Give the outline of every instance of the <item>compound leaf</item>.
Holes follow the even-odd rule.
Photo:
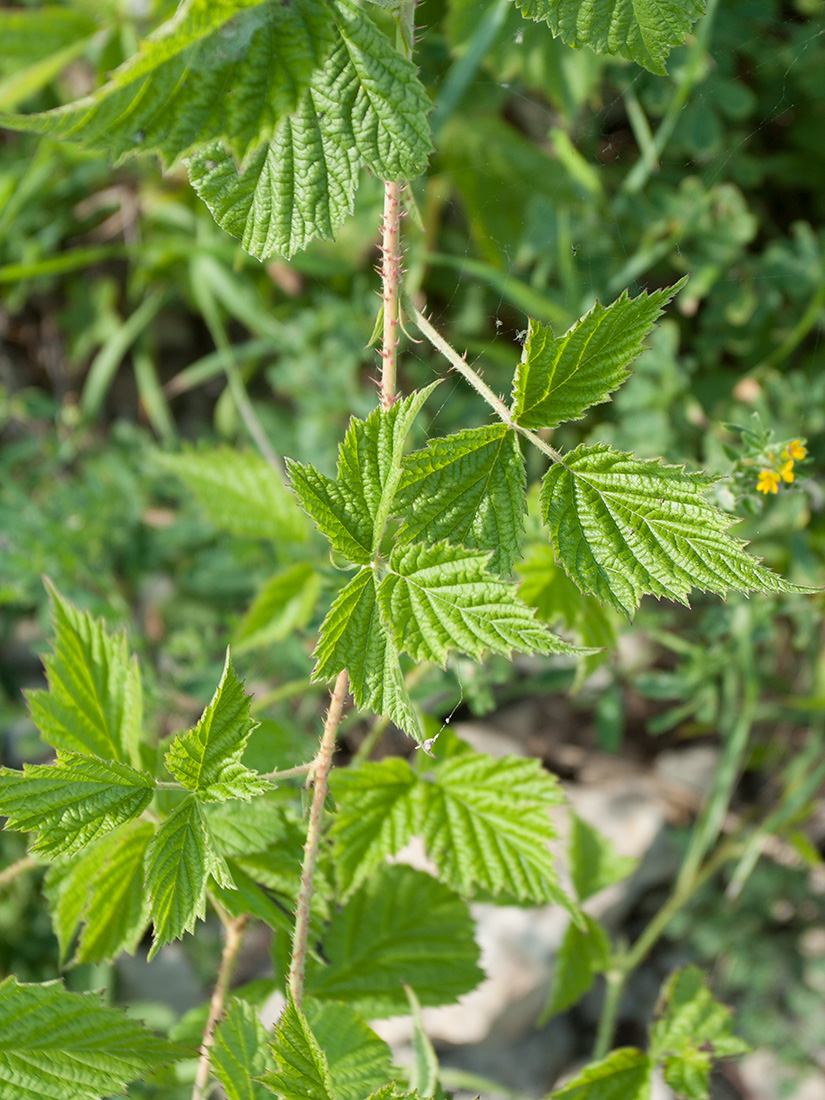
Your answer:
[[[72,104],[41,114],[0,116],[5,126],[76,140],[88,148],[101,149],[118,159],[139,152],[156,152],[169,166],[202,144],[220,139],[241,162],[272,137],[280,122],[296,108],[315,71],[324,64],[335,44],[328,5],[324,0],[293,0],[288,4],[273,0],[189,0],[175,16],[142,44],[139,53],[118,69],[104,87]]]
[[[563,803],[563,795],[555,778],[542,769],[539,761],[508,756],[497,760],[471,751],[447,759],[435,767],[432,777],[423,783],[422,833],[428,853],[446,881],[464,896],[471,895],[477,887],[496,893],[504,891],[524,902],[539,904],[557,901],[574,913],[576,908],[561,888],[548,845],[557,835],[549,814],[550,808]]]
[[[379,762],[368,763],[356,769],[335,769],[330,778],[330,784],[338,809],[332,824],[336,875],[341,893],[345,898],[365,880],[386,857],[401,850],[416,830],[420,814],[419,780],[407,762],[399,757],[390,757]]]
[[[567,928],[555,961],[555,968],[549,1001],[541,1020],[546,1020],[574,1005],[591,987],[597,975],[604,972],[610,962],[610,942],[602,925],[591,917],[583,914],[584,928],[571,921]]]
[[[684,280],[674,286],[631,299],[627,291],[607,308],[597,303],[560,338],[554,336],[551,327],[531,320],[522,358],[514,379],[512,414],[517,423],[529,429],[554,428],[566,421],[580,419],[591,406],[607,401],[611,392],[618,388],[629,375],[629,365],[643,350],[643,341],[653,328],[664,307],[684,284]]]
[[[313,680],[330,679],[346,668],[349,674],[352,693],[357,706],[389,717],[399,728],[420,742],[423,738],[419,722],[408,693],[393,640],[382,618],[377,599],[374,572],[370,567],[363,567],[338,595],[321,627],[319,641],[315,651],[316,665],[313,671]]]
[[[583,0],[515,0],[517,7],[529,18],[546,21],[555,35],[572,47],[588,46],[597,51],[616,54],[636,62],[655,73],[665,74],[664,63],[671,49],[683,42],[692,25],[704,11],[703,0]]]
[[[215,526],[241,536],[297,542],[306,541],[308,524],[279,476],[268,462],[254,452],[240,452],[227,446],[176,454],[156,454],[157,462],[182,480]]]
[[[202,808],[193,795],[189,796],[170,815],[156,833],[149,848],[146,886],[151,902],[151,911],[154,924],[154,940],[149,955],[150,961],[163,944],[194,930],[196,920],[204,918],[207,881],[211,875],[220,886],[232,888],[232,878],[224,860],[215,847]]]
[[[134,953],[142,937],[149,918],[149,902],[144,886],[144,865],[147,848],[154,834],[154,825],[144,821],[134,821],[96,842],[68,865],[52,864],[47,875],[47,888],[54,927],[59,941],[61,961],[66,960],[78,929],[83,924],[71,964],[111,961],[122,951]]]
[[[651,1058],[664,1063],[665,1078],[672,1087],[691,1100],[705,1100],[709,1095],[709,1083],[712,1060],[747,1053],[749,1046],[732,1034],[733,1020],[731,1010],[713,999],[702,971],[693,965],[677,971],[670,979],[663,993],[662,1014],[653,1027],[651,1038]]]
[[[184,787],[195,792],[200,800],[224,802],[229,798],[249,799],[270,789],[269,782],[242,764],[241,757],[255,724],[250,716],[250,697],[246,695],[233,667],[228,650],[223,673],[213,698],[195,728],[175,738],[164,758],[168,770]]]
[[[305,1008],[307,1020],[327,1060],[335,1100],[362,1100],[391,1077],[391,1058],[390,1049],[352,1008],[344,1004],[309,1000]]]
[[[466,430],[451,436],[432,439],[424,448],[405,457],[395,508],[404,521],[398,535],[399,540],[407,542],[436,542],[442,539],[490,552],[489,570],[509,575],[519,554],[525,508],[526,481],[524,463],[516,434],[503,423]]]
[[[478,966],[478,949],[473,936],[474,925],[467,906],[452,890],[425,873],[400,864],[380,867],[353,895],[343,909],[334,915],[322,947],[326,965],[311,960],[307,974],[307,991],[317,998],[344,1001],[366,1015],[378,1017],[407,1012],[407,1001],[402,982],[412,987],[423,1005],[447,1004],[475,987],[484,975]]]
[[[396,547],[390,557],[388,574],[381,583],[377,596],[386,621],[392,624],[398,648],[407,652],[417,661],[431,661],[445,667],[449,650],[457,649],[479,660],[485,651],[510,655],[511,651],[574,654],[580,651],[551,633],[547,627],[535,618],[535,611],[520,600],[515,586],[487,572],[488,553],[441,542],[431,546],[420,544]]]
[[[269,1034],[258,1018],[254,1006],[248,1002],[237,998],[232,998],[224,1015],[217,1027],[211,1053],[211,1062],[214,1072],[221,1084],[228,1100],[267,1100],[270,1095],[265,1087],[253,1080],[260,1077],[272,1066],[272,1057],[268,1047]]]
[[[174,1058],[175,1048],[120,1011],[103,1005],[98,994],[68,992],[58,980],[37,985],[19,983],[12,975],[0,984],[0,1094],[20,1100],[99,1100],[124,1091],[128,1083],[168,1064]]]
[[[635,1048],[619,1048],[601,1061],[587,1066],[572,1080],[551,1094],[551,1100],[651,1100],[653,1062],[644,1054]]]
[[[541,489],[542,514],[550,529],[556,552],[566,572],[583,592],[591,592],[631,617],[645,593],[685,602],[692,588],[723,594],[731,589],[740,591],[787,592],[801,590],[766,569],[744,550],[744,544],[725,532],[736,519],[716,509],[703,495],[715,479],[656,461],[643,461],[602,444],[578,447],[548,471]]]
[[[31,850],[52,857],[73,853],[108,832],[140,815],[152,799],[155,787],[152,777],[117,761],[71,753],[58,753],[57,761],[50,765],[25,765],[22,772],[0,768],[0,813],[8,816],[7,827],[24,832],[36,831],[38,836]]]
[[[52,653],[43,659],[50,690],[30,690],[27,695],[33,721],[48,744],[66,752],[89,753],[115,761],[137,763],[142,713],[142,692],[139,666],[135,657],[129,658],[125,633],[115,636],[108,634],[102,621],[95,621],[88,612],[80,612],[47,581],[55,633]]]
[[[275,1040],[271,1047],[278,1067],[266,1074],[263,1080],[269,1088],[284,1100],[336,1100],[326,1056],[314,1035],[302,1011],[289,999],[275,1031]]]

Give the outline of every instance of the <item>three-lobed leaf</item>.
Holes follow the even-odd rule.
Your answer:
[[[745,552],[743,543],[725,533],[736,519],[717,510],[703,495],[715,483],[711,477],[653,461],[642,461],[602,444],[580,446],[551,467],[544,479],[541,491],[542,514],[551,532],[556,553],[566,572],[582,591],[592,593],[631,617],[645,593],[686,602],[692,587],[724,595],[729,590],[771,592],[800,591]]]
[[[517,369],[514,381],[512,415],[517,424],[530,429],[554,428],[566,421],[580,419],[590,407],[604,402],[629,377],[629,365],[643,350],[643,341],[648,336],[667,304],[684,284],[683,280],[674,286],[630,298],[627,291],[607,308],[597,303],[561,337],[555,337],[550,326],[531,320],[521,362]]]
[[[50,765],[24,765],[22,772],[0,768],[0,813],[8,817],[6,827],[21,831],[39,833],[32,850],[51,857],[71,854],[121,825],[139,816],[152,800],[155,788],[152,777],[121,762],[73,753],[59,753],[56,762]]]
[[[0,1095],[19,1100],[98,1100],[123,1092],[129,1083],[167,1065],[175,1057],[175,1048],[117,1009],[105,1006],[97,994],[68,992],[58,980],[38,985],[19,983],[13,976],[0,983]]]
[[[231,798],[249,799],[268,790],[270,783],[242,764],[241,757],[255,724],[250,715],[250,697],[246,695],[227,653],[223,674],[213,697],[195,728],[175,738],[164,758],[168,770],[184,787],[196,793],[200,800],[221,802]]]
[[[666,59],[671,49],[682,44],[692,25],[704,11],[703,0],[583,0],[515,0],[517,7],[529,18],[546,21],[555,35],[560,36],[565,43],[573,47],[588,46],[600,52],[615,54],[636,62],[655,73],[664,74]]]
[[[444,539],[471,549],[480,549],[490,553],[489,570],[509,576],[519,553],[524,520],[526,483],[524,463],[516,433],[502,423],[465,430],[454,435],[430,440],[425,447],[405,457],[395,507],[403,522],[398,534],[399,541],[432,543]]]

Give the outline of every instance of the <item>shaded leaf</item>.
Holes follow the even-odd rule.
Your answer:
[[[214,1072],[223,1087],[227,1100],[266,1100],[270,1094],[266,1088],[253,1079],[262,1076],[272,1065],[272,1057],[268,1046],[269,1036],[267,1030],[259,1020],[254,1006],[245,1000],[231,998],[224,1015],[215,1031],[214,1043],[211,1050],[211,1063]]]
[[[571,876],[579,901],[583,902],[606,887],[625,878],[632,873],[638,862],[635,858],[620,855],[607,838],[576,814],[570,814],[569,862]]]
[[[585,914],[583,928],[571,921],[567,928],[555,961],[555,968],[549,1002],[542,1016],[542,1022],[575,1004],[592,986],[596,976],[604,972],[610,961],[610,943],[602,924]]]
[[[590,1064],[572,1080],[551,1094],[552,1100],[651,1100],[651,1079],[653,1064],[645,1054],[633,1048],[620,1048],[599,1062]]]
[[[275,573],[262,587],[236,629],[232,648],[236,654],[269,645],[288,637],[292,632],[305,626],[313,614],[320,590],[320,576],[309,563],[297,563]]]
[[[285,1007],[275,1031],[275,1040],[271,1048],[278,1067],[266,1074],[264,1081],[270,1090],[285,1100],[336,1100],[326,1057],[301,1010],[290,999]]]
[[[313,1033],[326,1057],[335,1100],[362,1100],[391,1077],[391,1053],[386,1043],[377,1036],[354,1010],[345,1004],[320,1002],[310,999],[306,1005],[306,1016]]]

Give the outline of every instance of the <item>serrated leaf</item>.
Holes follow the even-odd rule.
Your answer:
[[[745,1053],[749,1050],[748,1045],[733,1035],[733,1018],[730,1009],[713,999],[704,975],[698,967],[690,966],[677,971],[670,979],[663,993],[663,1010],[651,1033],[651,1058],[664,1063],[665,1077],[669,1084],[691,1100],[705,1100],[709,1095],[710,1072],[713,1060]]]
[[[566,572],[583,592],[591,592],[631,617],[645,593],[686,602],[692,587],[724,595],[728,591],[790,592],[803,590],[769,571],[745,551],[743,543],[725,533],[736,519],[716,509],[702,494],[714,484],[713,478],[655,461],[643,461],[599,443],[594,446],[581,445],[549,469],[541,489],[542,514],[550,529],[556,552]]]
[[[560,36],[565,43],[573,47],[588,46],[599,52],[615,54],[636,62],[655,73],[665,74],[664,64],[671,49],[683,43],[692,25],[705,9],[701,0],[586,0],[515,0],[517,6],[525,16],[537,20],[546,20],[554,34]]]
[[[316,998],[345,1001],[367,1016],[380,1017],[406,1012],[407,1002],[402,983],[412,986],[423,1005],[447,1004],[475,987],[483,976],[478,964],[478,948],[473,937],[474,925],[467,906],[453,891],[428,875],[403,865],[380,867],[333,917],[322,948],[327,965],[311,959],[307,971],[307,992]]]
[[[301,1011],[290,998],[275,1029],[275,1040],[271,1048],[278,1067],[265,1075],[264,1081],[268,1088],[284,1100],[336,1100],[326,1057]]]
[[[574,1005],[592,986],[596,976],[604,972],[610,962],[610,942],[602,925],[590,916],[584,914],[584,927],[580,927],[571,921],[567,928],[555,961],[555,968],[549,1002],[542,1016],[542,1022]]]
[[[151,903],[151,912],[154,923],[154,937],[149,959],[155,955],[162,945],[193,931],[196,921],[205,917],[206,886],[211,875],[220,886],[231,888],[232,878],[224,860],[215,848],[203,810],[193,795],[189,796],[175,809],[157,831],[148,850],[146,887]]]
[[[214,525],[240,536],[297,542],[305,541],[308,533],[306,521],[276,471],[260,456],[252,452],[239,452],[226,446],[211,449],[186,451],[180,454],[156,454],[157,462],[182,480]]]
[[[633,1048],[620,1048],[601,1061],[587,1066],[572,1080],[551,1094],[551,1100],[651,1100],[652,1074],[653,1065],[650,1059],[640,1051]]]
[[[433,543],[445,538],[453,543],[490,552],[489,570],[509,575],[519,554],[525,509],[526,479],[523,459],[516,434],[503,423],[471,429],[429,441],[426,447],[405,457],[394,509],[404,520],[398,535],[399,541]]]
[[[238,861],[227,859],[227,867],[232,879],[233,887],[229,888],[214,884],[210,888],[229,914],[234,917],[249,916],[262,921],[270,927],[285,932],[290,938],[294,930],[294,923],[292,917],[293,903],[291,898],[286,905],[254,881],[244,870]]]
[[[287,637],[294,631],[305,626],[312,616],[320,591],[320,577],[311,564],[297,563],[275,573],[262,587],[236,629],[232,648],[236,654],[270,645]]]
[[[223,1087],[227,1100],[267,1100],[270,1094],[266,1088],[253,1079],[262,1076],[272,1065],[272,1057],[269,1050],[269,1034],[258,1018],[254,1006],[243,1000],[232,998],[223,1017],[217,1027],[211,1053],[211,1063],[214,1072]]]
[[[524,902],[539,904],[556,901],[577,914],[575,906],[562,890],[548,845],[557,835],[548,811],[565,800],[557,781],[535,760],[509,756],[497,759],[476,753],[464,753],[437,764],[431,779],[423,784],[422,830],[427,850],[445,880],[464,896],[471,895],[477,887],[496,893],[504,891]]]
[[[625,878],[632,873],[638,862],[635,858],[620,855],[615,849],[609,839],[576,814],[570,814],[569,861],[570,873],[579,901],[583,902],[606,887]]]
[[[0,983],[0,1095],[17,1100],[99,1100],[124,1091],[128,1083],[168,1064],[175,1057],[175,1048],[117,1009],[104,1006],[97,994],[68,992],[58,980],[38,985],[19,983],[13,976]]]
[[[335,1100],[360,1100],[382,1085],[391,1075],[391,1050],[352,1008],[344,1004],[320,1002],[310,999],[305,1006],[306,1017],[313,1033],[326,1057]]]
[[[281,788],[269,790],[266,794],[247,803],[230,802],[210,805],[206,811],[210,831],[219,850],[227,857],[242,856],[266,850],[270,845],[283,843],[287,833],[286,807],[294,795],[294,791]]]
[[[382,863],[385,857],[401,850],[416,831],[420,817],[420,781],[406,761],[399,757],[390,757],[379,762],[366,764],[356,769],[335,769],[330,775],[330,786],[338,807],[332,826],[335,872],[342,896],[347,897]]]
[[[518,597],[516,587],[489,573],[486,567],[489,554],[441,542],[432,546],[420,544],[396,547],[390,557],[387,574],[378,589],[378,600],[386,621],[392,624],[398,648],[407,652],[417,661],[431,661],[445,667],[450,649],[459,650],[478,660],[487,651],[509,655],[512,651],[575,654],[578,650],[553,634]]]
[[[344,555],[353,563],[364,564],[370,562],[373,525],[370,516],[361,509],[359,500],[348,488],[329,478],[313,467],[288,459],[287,466],[292,488],[301,506],[311,518],[320,532],[328,539],[333,549]]]
[[[32,719],[46,742],[56,748],[69,752],[88,753],[122,762],[139,763],[138,747],[142,717],[142,696],[140,672],[136,657],[129,657],[125,633],[113,636],[106,631],[104,623],[77,609],[47,581],[54,628],[53,653],[43,658],[50,690],[36,689],[27,693]]]
[[[423,739],[420,724],[407,690],[394,643],[382,618],[377,599],[374,571],[369,567],[363,567],[338,595],[321,627],[319,641],[315,651],[316,665],[313,671],[313,680],[329,680],[346,667],[349,674],[351,691],[357,706],[388,717],[401,729],[420,743]]]
[[[156,152],[169,167],[199,145],[219,139],[242,161],[272,137],[281,121],[296,108],[315,71],[325,62],[336,43],[330,23],[330,6],[323,0],[292,0],[288,5],[272,0],[191,0],[169,21],[143,42],[139,53],[118,69],[104,87],[72,104],[37,115],[0,115],[2,125],[80,142],[84,147],[104,150],[117,159],[140,152]]]
[[[228,650],[223,673],[212,700],[194,729],[175,738],[164,757],[167,769],[184,787],[195,792],[200,800],[223,802],[230,798],[249,799],[270,789],[270,782],[241,764],[241,757],[254,724],[250,716],[250,697],[246,695],[233,667]]]
[[[674,286],[630,299],[627,290],[607,308],[597,303],[560,338],[555,337],[550,326],[531,320],[522,358],[514,377],[512,413],[515,422],[528,429],[554,428],[563,422],[580,419],[590,407],[604,402],[629,376],[629,365],[643,350],[644,342],[667,304],[684,284],[683,280]]]
[[[66,960],[78,929],[83,924],[71,964],[111,961],[122,951],[133,954],[143,936],[149,917],[149,902],[144,886],[144,864],[147,848],[154,834],[154,826],[149,822],[135,821],[96,842],[67,866],[51,865],[47,877],[47,888],[55,931],[58,937],[61,961]]]
[[[281,122],[270,142],[257,150],[241,172],[229,150],[217,142],[199,151],[189,160],[189,179],[220,225],[240,240],[247,252],[263,260],[277,253],[289,258],[316,237],[331,239],[352,209],[362,163],[381,178],[410,179],[422,171],[431,149],[427,116],[430,104],[413,67],[358,8],[345,0],[334,5],[337,27],[336,44],[326,62],[316,70],[296,109]]]
[[[117,761],[71,753],[59,753],[56,762],[50,765],[25,765],[22,772],[0,768],[0,813],[9,817],[5,827],[20,831],[39,833],[32,850],[51,857],[73,853],[110,831],[140,815],[152,799],[155,788],[152,777]]]

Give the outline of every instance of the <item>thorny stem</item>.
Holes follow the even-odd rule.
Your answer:
[[[562,455],[533,432],[514,422],[510,410],[500,398],[494,394],[484,381],[438,332],[429,321],[410,301],[409,307],[420,331],[430,342],[449,362],[452,368],[462,375],[490,406],[507,426],[514,429],[555,462],[562,462]]]
[[[38,866],[37,860],[30,856],[24,856],[11,864],[0,873],[0,890],[4,889],[12,883],[23,874],[33,869]]]
[[[399,291],[401,267],[400,240],[400,210],[399,183],[395,181],[385,181],[384,204],[382,227],[382,263],[381,268],[383,311],[382,365],[380,403],[383,409],[389,409],[394,402],[396,386],[399,315]]]
[[[234,918],[230,918],[224,922],[226,936],[217,981],[212,995],[208,1017],[203,1036],[192,1095],[192,1100],[204,1100],[209,1077],[211,1049],[214,1043],[215,1029],[222,1015],[230,982],[248,920],[247,914]]]
[[[314,763],[314,787],[301,875],[301,884],[296,913],[296,922],[293,938],[291,963],[288,979],[288,991],[294,1003],[299,1007],[302,999],[310,916],[310,905],[313,892],[313,879],[320,839],[323,807],[326,796],[337,732],[341,719],[349,685],[347,671],[342,670],[336,680],[326,718],[320,747]]]

